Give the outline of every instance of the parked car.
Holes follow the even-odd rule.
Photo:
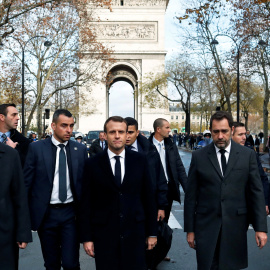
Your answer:
[[[86,142],[87,150],[89,151],[90,148],[94,140],[98,139],[99,137],[99,133],[104,131],[102,130],[92,130],[94,131],[89,131],[86,137]]]
[[[151,135],[149,131],[141,130],[140,129],[140,134],[144,135],[147,139],[151,136],[149,135]]]

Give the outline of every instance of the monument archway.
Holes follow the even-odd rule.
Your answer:
[[[137,119],[138,119],[138,76],[134,68],[127,64],[121,63],[113,66],[110,70],[107,75],[106,84],[106,94],[107,92],[106,101],[106,115],[107,119],[110,115],[109,116],[110,108],[110,96],[111,92],[110,92],[112,85],[116,83],[117,82],[123,81],[127,83],[132,87],[133,91],[133,109],[134,113],[133,117]],[[121,106],[121,104],[118,105]]]
[[[134,116],[139,125],[139,129],[149,131],[153,130],[153,121],[157,118],[164,118],[169,120],[169,105],[164,101],[165,106],[161,108],[153,108],[145,102],[144,94],[139,91],[141,85],[149,75],[164,71],[166,51],[165,50],[165,28],[164,21],[166,9],[170,0],[111,0],[111,9],[100,8],[96,11],[100,21],[92,22],[96,29],[97,39],[110,47],[113,51],[114,64],[104,73],[100,72],[99,76],[100,82],[94,85],[86,85],[80,89],[84,96],[88,96],[89,102],[84,105],[80,105],[79,131],[86,132],[90,130],[99,130],[103,128],[103,124],[109,116],[109,111],[110,89],[113,84],[120,81],[124,81],[131,85],[134,91]],[[90,107],[92,111],[89,115],[84,114]],[[164,95],[167,93],[167,89],[161,89]]]

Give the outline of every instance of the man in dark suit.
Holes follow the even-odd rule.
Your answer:
[[[18,153],[10,147],[0,143],[0,171],[1,175],[0,188],[0,248],[0,266],[1,270],[18,270],[18,247],[24,249],[27,245],[27,243],[32,241],[29,211],[27,202],[27,198],[24,184],[22,170]]]
[[[80,227],[81,241],[87,254],[95,258],[96,266],[96,270],[146,270],[145,259],[146,242],[149,250],[155,246],[157,240],[157,211],[155,203],[154,190],[154,185],[149,174],[147,161],[145,156],[137,152],[125,150],[125,146],[127,134],[127,126],[126,121],[121,117],[115,116],[108,118],[104,125],[104,129],[108,145],[108,149],[89,159],[86,164],[84,177],[82,198],[80,210]]]
[[[182,185],[184,192],[186,188],[187,178],[186,172],[179,154],[177,146],[172,141],[169,137],[170,131],[170,125],[167,119],[159,118],[155,120],[153,125],[154,129],[154,133],[150,136],[149,140],[157,149],[159,153],[168,186],[168,190],[167,195],[168,204],[165,210],[165,221],[168,222],[172,206],[174,200],[181,203],[179,186]],[[165,257],[164,260],[169,262],[170,258],[169,257]]]
[[[255,236],[258,247],[262,248],[266,244],[267,238],[266,233],[267,229],[263,190],[258,170],[255,152],[232,141],[231,136],[233,129],[231,115],[227,112],[218,111],[211,117],[210,126],[213,142],[200,150],[193,152],[189,173],[184,208],[184,229],[187,233],[187,240],[190,247],[196,249],[197,256],[198,270],[207,270],[212,269],[227,270],[242,269],[247,267],[247,230],[250,219],[255,231]]]
[[[46,270],[60,270],[62,265],[63,269],[68,270],[76,270],[80,269],[79,262],[79,241],[77,233],[76,214],[77,204],[81,195],[81,184],[83,173],[85,160],[87,159],[87,151],[85,146],[72,141],[70,139],[73,130],[74,122],[72,115],[69,111],[60,109],[55,111],[51,126],[54,132],[51,138],[34,143],[30,145],[24,169],[25,183],[28,192],[30,212],[32,225],[32,230],[37,230],[40,239],[45,266]]]
[[[29,140],[16,130],[18,125],[19,117],[18,111],[15,104],[1,104],[0,107],[0,142],[1,142],[17,150],[19,154],[22,166],[24,165],[25,160],[30,142],[30,140]]]
[[[89,150],[90,157],[92,157],[96,155],[98,153],[102,151],[107,147],[107,143],[105,139],[105,134],[104,132],[100,132],[99,135],[99,139],[95,140],[92,144]]]
[[[157,220],[163,220],[165,216],[165,209],[168,205],[167,198],[167,193],[168,189],[167,182],[161,162],[159,155],[155,146],[150,143],[143,135],[141,135],[138,129],[138,123],[135,119],[130,117],[126,117],[125,119],[127,122],[128,128],[126,144],[130,150],[132,150],[146,155],[149,166],[150,176],[151,174],[152,179],[156,185],[156,197],[158,209],[158,213]]]

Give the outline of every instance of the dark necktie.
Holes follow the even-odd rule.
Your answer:
[[[121,167],[120,160],[120,156],[114,156],[115,160],[116,158],[115,169],[115,179],[118,186],[121,186]]]
[[[2,136],[1,136],[3,140],[2,143],[6,144],[7,138],[6,134],[2,134]]]
[[[102,148],[104,151],[104,142],[102,140]]]
[[[223,174],[223,176],[225,175],[227,163],[226,162],[225,151],[226,153],[225,149],[220,149],[219,151],[221,154],[221,162]]]
[[[65,145],[64,144],[60,144],[58,145],[61,149],[59,155],[59,198],[61,202],[64,202],[67,198],[67,193],[66,176],[66,157],[64,149]]]

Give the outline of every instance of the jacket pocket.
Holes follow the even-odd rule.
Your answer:
[[[240,215],[247,214],[247,208],[240,208],[237,210],[237,214]]]
[[[196,212],[198,214],[206,214],[208,212],[208,208],[204,207],[197,207]]]

